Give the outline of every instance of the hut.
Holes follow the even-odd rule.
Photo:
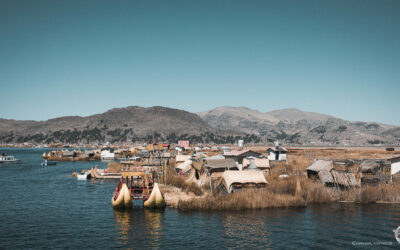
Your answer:
[[[69,157],[73,158],[71,157],[76,157],[77,153],[74,151],[70,151],[66,150],[68,151],[63,151],[62,153],[62,157]]]
[[[217,178],[221,176],[224,171],[229,170],[239,170],[237,165],[233,159],[205,159],[204,164],[205,170],[206,168],[208,172],[212,178]]]
[[[394,175],[400,171],[400,155],[398,155],[387,159],[391,164],[391,175]]]
[[[267,182],[262,172],[258,171],[225,171],[222,175],[221,179],[217,185],[217,189],[220,193],[225,194],[236,192],[245,188],[261,188],[266,186]]]
[[[243,159],[251,156],[257,158],[261,157],[262,155],[261,153],[255,152],[251,150],[231,150],[233,151],[226,152],[224,153],[224,157],[227,159],[232,159],[238,163],[239,164],[243,164]]]
[[[328,187],[347,188],[355,187],[359,187],[360,185],[359,181],[358,181],[353,173],[343,171],[339,171],[333,168],[334,166],[333,161],[317,160],[307,168],[307,176],[312,179],[317,180],[317,179],[323,184]]]
[[[321,171],[325,171],[330,172],[333,167],[333,163],[332,161],[320,160],[316,160],[306,169],[308,178],[314,178],[312,179],[320,178],[319,176],[319,172]]]
[[[191,169],[192,171],[192,160],[189,159],[184,162],[179,164],[177,164],[179,165],[175,168],[177,173],[178,173],[182,171],[183,174],[187,174]]]
[[[266,158],[259,158],[250,157],[243,159],[243,169],[246,170],[258,170],[263,171],[268,174],[270,173],[270,167],[269,160]]]
[[[267,151],[268,155],[268,159],[272,161],[286,161],[287,157],[287,150],[288,149],[277,146],[274,148],[268,148]]]
[[[248,157],[243,160],[243,167],[244,169],[248,168],[251,163],[253,163],[258,169],[265,170],[270,168],[269,160],[266,158],[260,158]]]
[[[334,185],[335,185],[340,188],[360,187],[360,184],[359,179],[358,181],[353,173],[341,172],[338,171],[333,169],[330,173],[331,173],[332,176],[334,181]]]
[[[363,185],[375,185],[385,183],[389,183],[391,180],[391,165],[390,161],[388,161],[377,159],[371,159],[363,161],[360,165],[361,171],[362,172],[361,183]]]

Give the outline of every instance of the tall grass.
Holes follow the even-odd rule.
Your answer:
[[[166,174],[166,179],[164,184],[171,185],[177,187],[181,189],[185,192],[192,192],[196,195],[201,195],[204,193],[201,187],[200,187],[195,183],[191,182],[189,183],[184,176],[179,176],[173,168],[167,166],[165,176]]]
[[[304,200],[297,196],[273,193],[267,189],[249,189],[227,195],[207,196],[205,198],[188,200],[179,202],[178,208],[184,210],[235,210],[258,209],[278,207],[301,207],[305,206]]]
[[[315,203],[326,203],[342,201],[365,203],[388,202],[400,202],[400,184],[390,185],[366,186],[359,188],[341,190],[334,188],[329,188],[320,183],[306,178],[306,168],[316,159],[335,160],[385,158],[394,154],[383,149],[346,149],[328,148],[324,149],[318,148],[307,148],[303,149],[291,149],[289,153],[287,162],[277,162],[271,163],[272,167],[272,175],[266,176],[268,183],[267,187],[260,189],[247,189],[231,194],[225,195],[217,194],[211,195],[210,191],[199,187],[195,184],[187,184],[185,177],[177,176],[175,172],[168,174],[168,183],[186,190],[192,190],[195,194],[206,193],[204,197],[195,199],[183,200],[179,202],[178,208],[184,210],[235,210],[256,209],[280,207],[300,207]],[[297,172],[299,176],[292,176],[282,179],[278,178],[280,174],[292,174]],[[354,172],[357,167],[357,164],[350,170]]]

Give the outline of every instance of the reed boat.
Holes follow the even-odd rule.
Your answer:
[[[125,183],[121,182],[119,182],[113,194],[111,201],[113,208],[131,208],[133,204],[130,191]]]
[[[166,206],[165,201],[161,192],[158,186],[158,183],[154,183],[153,189],[149,197],[144,203],[144,207],[149,208],[163,208]]]
[[[97,166],[91,168],[91,177],[97,179],[120,179],[121,177],[121,172],[112,170],[110,169],[98,169]]]

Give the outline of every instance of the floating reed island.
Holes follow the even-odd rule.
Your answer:
[[[98,178],[115,175],[115,179],[121,179],[130,168],[140,168],[153,178],[154,182],[159,186],[160,194],[167,206],[173,207],[183,210],[234,210],[257,209],[285,207],[303,207],[311,204],[341,202],[370,203],[400,203],[400,152],[376,148],[369,149],[361,148],[291,148],[287,149],[280,147],[269,148],[263,147],[253,147],[233,149],[226,147],[207,146],[207,149],[196,150],[188,149],[180,151],[174,150],[153,150],[133,156],[135,160],[116,162],[110,162],[105,170],[96,169]],[[150,193],[146,193],[144,201],[150,197]]]

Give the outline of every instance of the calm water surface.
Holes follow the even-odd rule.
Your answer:
[[[234,248],[279,249],[326,248],[330,249],[391,248],[399,247],[392,231],[400,225],[400,207],[396,205],[367,205],[339,204],[316,206],[298,209],[276,209],[239,212],[184,212],[168,208],[162,211],[144,210],[138,202],[131,211],[113,211],[110,202],[112,193],[116,185],[116,181],[79,181],[71,176],[72,172],[87,169],[96,164],[105,168],[104,162],[61,162],[55,166],[41,167],[43,149],[0,149],[0,151],[13,155],[22,161],[17,164],[0,164],[0,188],[2,196],[0,208],[0,248],[101,248],[133,248],[137,249],[150,248],[161,248],[165,249],[178,248]]]

